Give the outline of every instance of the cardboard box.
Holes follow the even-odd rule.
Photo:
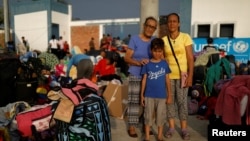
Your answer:
[[[115,117],[122,119],[123,119],[124,116],[127,108],[128,98],[128,85],[126,84],[120,85],[118,84],[108,83],[106,88],[105,89],[104,93],[103,91],[103,96],[105,99],[107,103],[109,111],[109,115]]]

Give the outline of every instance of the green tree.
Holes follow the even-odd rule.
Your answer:
[[[0,7],[0,24],[1,26],[4,22],[4,16],[3,11],[3,7]]]

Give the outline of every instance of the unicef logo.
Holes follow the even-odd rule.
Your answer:
[[[248,49],[248,43],[247,43],[243,41],[239,41],[235,43],[234,44],[233,48],[235,52],[239,53],[243,53],[247,51]]]

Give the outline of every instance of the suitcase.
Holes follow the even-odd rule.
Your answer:
[[[17,81],[16,84],[16,100],[19,101],[23,101],[27,102],[32,105],[34,105],[37,98],[36,90],[38,86],[38,81],[34,81],[36,80],[32,81]]]
[[[18,58],[9,54],[0,54],[0,85],[1,89],[0,102],[0,107],[2,107],[10,103],[15,101],[15,84],[17,73],[18,67],[20,66],[20,62]]]

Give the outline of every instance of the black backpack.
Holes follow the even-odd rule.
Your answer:
[[[214,64],[219,60],[220,60],[220,54],[218,53],[213,53],[215,54],[211,54],[209,57],[208,64],[207,62],[207,67],[209,67]]]
[[[193,84],[203,84],[204,81],[206,77],[207,67],[208,66],[198,65],[200,66],[196,66],[194,67],[193,80]]]

